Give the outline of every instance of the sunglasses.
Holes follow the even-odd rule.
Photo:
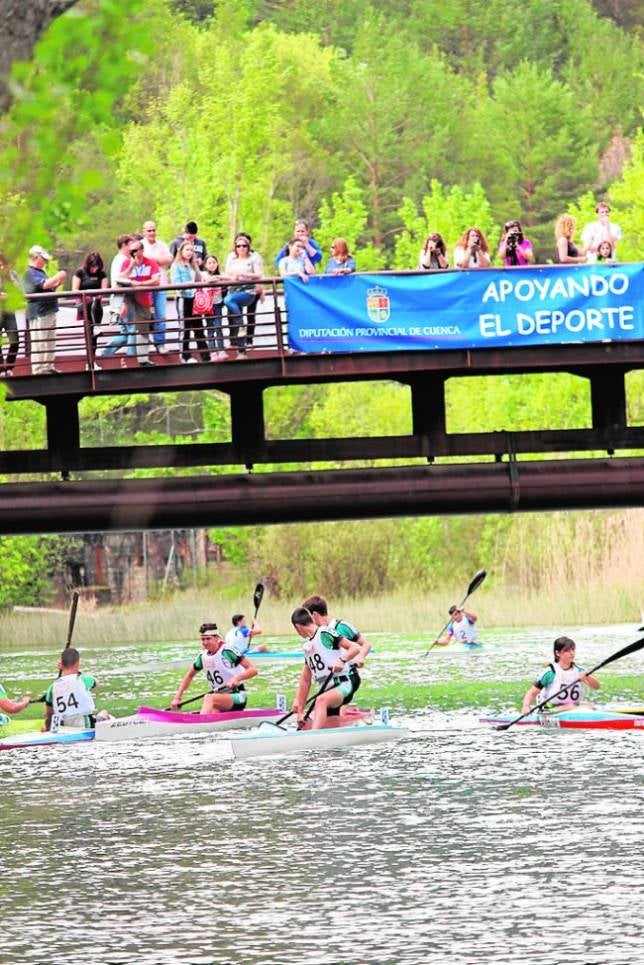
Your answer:
[[[247,243],[236,243],[235,246],[237,248],[249,248],[249,244]]]
[[[140,247],[136,247],[138,248],[133,248],[129,249],[131,255],[134,255],[143,249]]]

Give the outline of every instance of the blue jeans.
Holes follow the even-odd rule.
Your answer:
[[[166,315],[167,293],[164,289],[163,291],[156,291],[152,292],[154,312],[154,320],[152,326],[153,340],[155,347],[164,346],[166,339]]]
[[[204,325],[208,346],[211,352],[224,351],[224,346],[222,320],[222,303],[218,303],[212,305],[212,315],[208,316],[204,316]]]
[[[245,290],[229,292],[224,299],[224,303],[228,311],[228,322],[231,346],[245,350],[248,340],[247,335],[239,337],[239,329],[243,322],[243,309],[255,301],[256,295],[254,289],[250,290]]]

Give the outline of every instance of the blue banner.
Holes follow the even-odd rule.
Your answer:
[[[633,341],[644,338],[644,264],[638,263],[606,265],[450,271],[422,274],[361,274],[338,276],[311,276],[306,282],[294,275],[284,278],[290,347],[301,352],[322,353],[512,347],[589,342]]]

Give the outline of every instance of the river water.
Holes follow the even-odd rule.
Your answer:
[[[564,732],[517,727],[500,734],[478,723],[482,711],[516,709],[521,695],[546,661],[555,630],[493,635],[479,654],[446,649],[419,661],[420,644],[410,639],[379,637],[361,697],[382,679],[418,679],[414,693],[451,694],[446,709],[397,707],[391,722],[408,725],[412,735],[399,743],[242,761],[230,760],[224,736],[202,735],[128,744],[93,744],[0,753],[0,963],[70,965],[345,965],[576,963],[642,962],[641,896],[644,890],[644,734]],[[637,638],[632,626],[578,631],[578,658],[588,667]],[[610,692],[633,697],[641,679],[644,700],[644,658],[641,653],[611,665]],[[500,680],[511,682],[514,699],[472,707],[471,683]],[[10,690],[18,690],[15,656],[0,658],[0,678]],[[103,669],[133,656],[102,650]],[[131,667],[127,686],[136,690],[137,678]],[[278,684],[288,671],[273,669]],[[149,670],[137,682],[144,687]]]

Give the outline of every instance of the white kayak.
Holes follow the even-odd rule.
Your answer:
[[[262,726],[252,733],[229,739],[231,753],[235,759],[263,756],[289,754],[307,750],[327,750],[356,745],[377,743],[398,740],[409,735],[410,731],[403,727],[395,727],[388,724],[368,724],[360,723],[356,725],[331,727],[313,730],[285,730],[269,724]]]
[[[145,706],[139,708],[135,715],[103,721],[97,721],[95,735],[97,741],[119,741],[153,737],[164,737],[179,734],[212,732],[255,727],[263,723],[274,721],[283,715],[283,710],[267,708],[252,710],[221,712],[206,714],[164,710]]]

